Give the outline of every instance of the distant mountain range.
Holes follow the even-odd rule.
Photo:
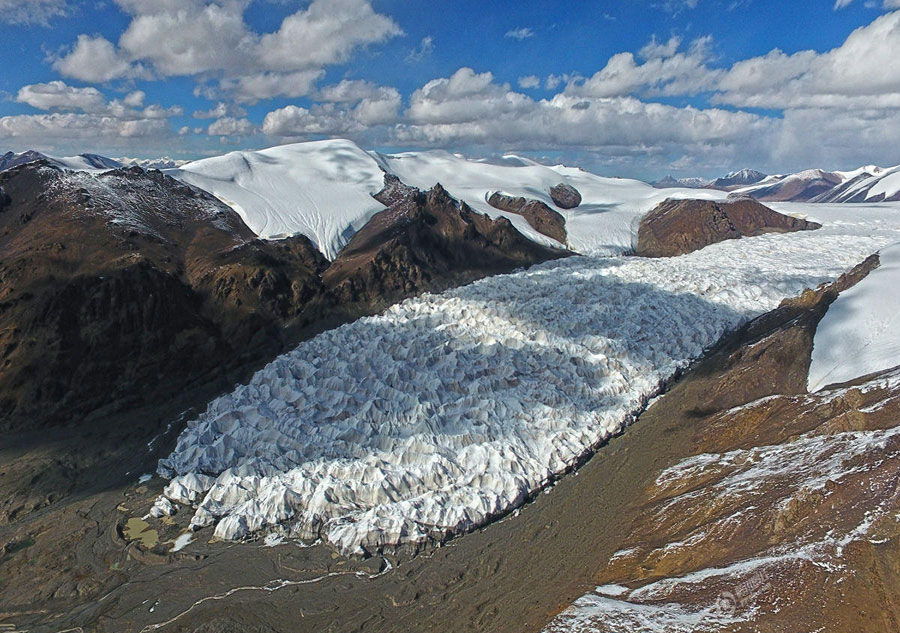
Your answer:
[[[676,178],[671,175],[649,184],[658,189],[708,189],[728,192],[732,197],[751,197],[761,201],[776,202],[782,201],[844,203],[900,201],[900,165],[887,168],[869,165],[850,171],[829,171],[821,169],[811,169],[789,174],[769,175],[746,167],[712,180],[693,177]],[[191,171],[181,171],[190,161],[173,159],[167,156],[153,159],[143,159],[123,157],[110,158],[95,154],[86,153],[68,157],[56,157],[33,150],[28,150],[21,153],[8,152],[0,156],[0,171],[42,159],[61,169],[80,171],[105,170],[134,166],[144,169],[175,170],[171,175],[207,189],[209,182],[196,182],[204,179]],[[235,170],[229,161],[238,160],[241,153],[232,153],[223,156],[194,162],[199,173],[223,168],[233,176]],[[508,166],[511,159],[519,166],[538,164],[518,157],[504,157],[504,165]],[[330,141],[327,143],[350,143],[343,141]],[[360,155],[366,154],[356,147]],[[378,162],[377,154],[371,153]],[[214,172],[213,181],[218,180]],[[375,173],[376,181],[381,178]]]
[[[900,166],[886,168],[870,165],[851,171],[828,171],[820,169],[812,169],[786,175],[769,175],[750,169],[743,169],[710,181],[694,178],[675,178],[670,175],[651,184],[658,188],[702,188],[726,191],[733,197],[751,197],[761,201],[827,202],[831,203],[900,201]]]
[[[84,170],[105,170],[131,166],[136,166],[146,169],[169,169],[181,167],[190,161],[176,160],[167,156],[156,159],[140,159],[123,157],[117,158],[109,158],[95,154],[86,153],[70,157],[56,157],[32,150],[28,150],[20,153],[8,152],[0,156],[0,172],[21,165],[40,160],[44,160],[54,166],[64,169],[79,171]]]

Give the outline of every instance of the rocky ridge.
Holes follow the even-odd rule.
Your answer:
[[[643,217],[639,223],[636,251],[636,255],[650,257],[669,257],[688,253],[708,245],[725,240],[776,232],[786,232],[818,229],[821,224],[781,214],[753,200],[743,199],[727,202],[720,202],[701,200],[666,200]]]

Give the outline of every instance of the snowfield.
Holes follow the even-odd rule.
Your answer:
[[[834,278],[880,248],[900,239],[898,205],[811,205],[825,225],[822,230],[727,241],[681,257],[664,259],[576,257],[485,280],[446,293],[411,299],[383,313],[322,334],[273,361],[242,386],[210,403],[205,413],[188,424],[170,457],[160,461],[159,474],[172,479],[164,493],[175,502],[195,505],[192,527],[215,526],[215,536],[231,540],[276,530],[304,539],[321,538],[346,554],[463,533],[513,509],[611,435],[621,430],[669,377],[742,322],[777,306],[785,298]],[[782,210],[813,215],[805,205],[779,205]]]
[[[233,208],[253,232],[263,238],[276,238],[302,234],[308,237],[329,260],[334,259],[338,252],[373,215],[386,207],[371,197],[383,188],[383,173],[373,158],[350,141],[331,140],[279,146],[259,151],[233,152],[220,156],[193,162],[176,169],[166,170],[167,174],[211,193]]]
[[[580,253],[592,255],[620,254],[632,248],[640,217],[668,197],[724,199],[727,193],[709,190],[681,189],[660,190],[640,181],[602,177],[577,169],[562,166],[548,167],[523,158],[508,156],[498,164],[469,159],[443,151],[414,152],[392,155],[364,151],[349,140],[330,140],[285,145],[254,152],[236,152],[190,163],[178,169],[165,170],[167,174],[212,193],[235,210],[254,233],[269,240],[299,234],[307,236],[330,261],[358,230],[384,206],[371,196],[383,188],[385,171],[393,174],[406,184],[426,191],[439,183],[453,196],[490,217],[507,217],[522,234],[537,242],[557,247],[561,244],[533,230],[521,215],[496,210],[486,202],[495,191],[540,200],[564,215],[569,238],[567,246]],[[584,197],[581,206],[569,211],[557,208],[548,194],[551,187],[561,183],[572,184]]]
[[[839,383],[897,366],[900,362],[900,255],[900,243],[880,251],[880,266],[854,287],[841,294],[830,307],[817,328],[808,379],[808,391],[817,391],[829,384]]]

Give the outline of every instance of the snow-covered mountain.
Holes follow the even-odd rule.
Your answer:
[[[655,181],[650,184],[657,188],[676,188],[680,187],[691,188],[705,188],[709,182],[701,178],[691,177],[676,178],[671,175],[668,175],[660,180]]]
[[[426,190],[439,183],[455,198],[494,218],[505,217],[522,233],[538,243],[560,246],[558,242],[533,229],[521,214],[495,209],[487,200],[496,192],[539,201],[564,215],[569,247],[578,252],[597,254],[621,253],[632,248],[638,218],[666,198],[687,198],[722,199],[724,194],[713,191],[700,192],[688,188],[660,190],[638,180],[601,177],[583,170],[560,165],[549,167],[521,157],[508,156],[499,161],[472,160],[444,151],[411,152],[391,155],[365,151],[348,140],[330,140],[286,145],[258,151],[234,152],[221,156],[197,161],[166,173],[212,193],[236,210],[252,230],[265,239],[298,234],[306,235],[330,260],[383,205],[371,197],[383,188],[385,173],[397,176],[404,184]],[[579,207],[567,210],[556,206],[549,189],[563,183],[574,187],[583,197]]]
[[[171,169],[180,167],[192,161],[177,159],[173,159],[167,156],[157,158],[145,159],[122,157],[113,159],[125,166],[137,166],[147,170],[154,169]]]
[[[45,160],[53,165],[67,170],[82,171],[115,169],[124,166],[119,161],[95,154],[84,154],[68,157],[55,157],[32,150],[28,150],[21,153],[8,152],[0,157],[0,171],[39,160]]]
[[[843,173],[844,181],[833,189],[814,198],[813,202],[863,202],[900,201],[900,166],[885,169],[875,166],[868,166],[852,172]]]
[[[791,174],[770,176],[751,186],[732,189],[731,193],[735,196],[750,196],[762,201],[861,202],[900,201],[900,166],[885,169],[870,165],[850,171],[828,171],[820,169],[811,169]]]
[[[765,179],[767,175],[761,172],[754,170],[745,168],[738,171],[732,172],[709,183],[709,187],[720,189],[728,189],[750,185],[757,183]]]
[[[192,162],[180,168],[166,171],[169,175],[208,191],[233,208],[256,234],[264,238],[276,238],[300,234],[306,235],[328,259],[334,259],[341,248],[373,215],[386,207],[371,196],[384,187],[383,172],[374,158],[350,141],[332,140],[279,146],[259,151],[242,151]]]

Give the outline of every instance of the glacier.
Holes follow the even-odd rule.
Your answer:
[[[512,510],[628,424],[667,379],[735,327],[805,289],[833,279],[900,235],[896,208],[855,207],[847,211],[836,205],[816,208],[825,226],[817,231],[731,240],[676,258],[575,257],[492,278],[437,295],[425,295],[305,341],[255,374],[249,382],[212,401],[203,414],[188,423],[171,455],[160,461],[158,473],[172,480],[163,493],[174,502],[193,505],[192,528],[215,526],[214,536],[233,541],[276,530],[298,539],[321,539],[347,555],[446,538],[476,528]]]

